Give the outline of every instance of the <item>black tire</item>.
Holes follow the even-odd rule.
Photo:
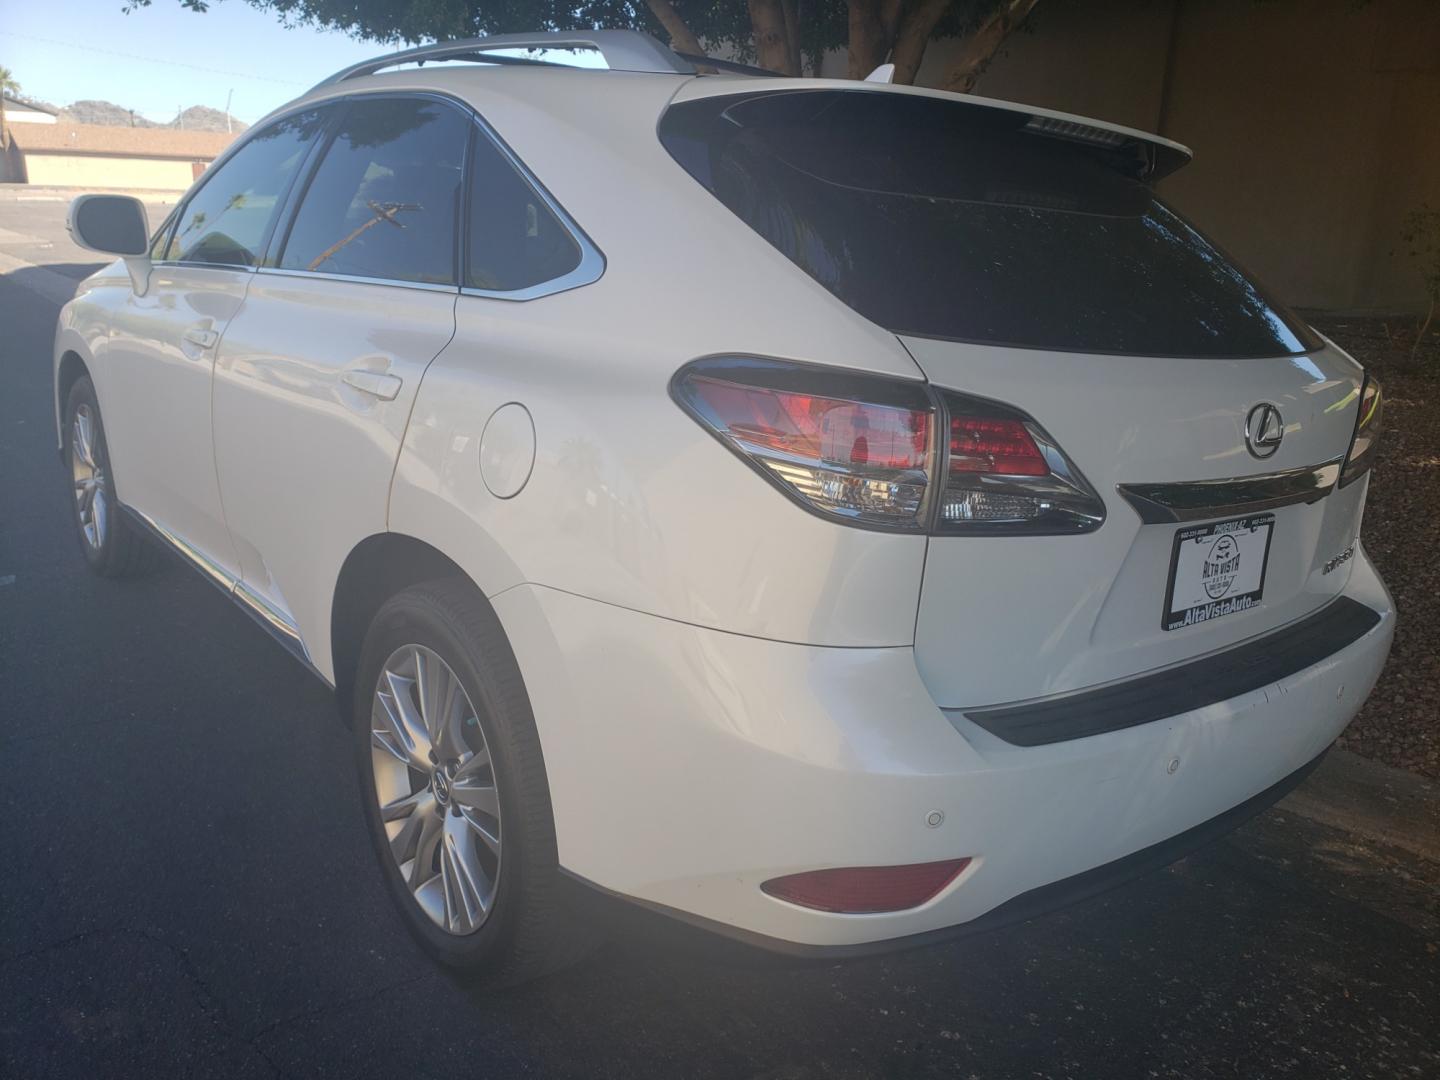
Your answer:
[[[409,931],[432,958],[477,983],[494,988],[532,980],[579,960],[593,945],[593,933],[582,920],[570,886],[559,873],[552,811],[544,762],[528,696],[504,631],[481,594],[467,580],[444,580],[409,588],[388,600],[374,618],[365,639],[356,678],[352,725],[364,817],[385,883]],[[412,895],[391,852],[381,815],[372,758],[372,710],[378,681],[387,659],[404,646],[424,646],[444,660],[469,695],[490,753],[503,824],[501,861],[491,911],[479,929],[463,936],[447,932],[431,919]]]
[[[77,466],[75,436],[77,415],[83,412],[90,422],[91,442],[90,455],[103,479],[100,485],[106,511],[97,517],[91,503],[89,522],[94,540],[87,538],[87,526],[80,500],[72,496],[70,503],[77,538],[89,568],[100,576],[116,578],[143,576],[165,566],[165,554],[127,515],[115,494],[115,480],[109,457],[102,418],[93,383],[88,376],[81,376],[71,387],[64,408],[64,458],[73,489],[76,482],[77,468],[81,471],[88,467],[83,462]]]

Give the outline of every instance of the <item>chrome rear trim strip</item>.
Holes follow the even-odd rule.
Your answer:
[[[1242,477],[1171,483],[1117,485],[1117,489],[1147,525],[1214,519],[1262,511],[1300,503],[1313,503],[1328,495],[1338,481],[1343,461],[1343,456],[1314,466]]]

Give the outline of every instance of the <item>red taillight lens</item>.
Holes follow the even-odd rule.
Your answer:
[[[936,531],[943,534],[1040,535],[1090,531],[1100,526],[1105,516],[1104,505],[1063,452],[1032,419],[1004,405],[950,392],[941,392],[950,428],[944,486],[939,495]]]
[[[707,378],[696,378],[692,384],[699,398],[711,407],[732,435],[756,448],[777,451],[812,462],[879,469],[925,469],[929,452],[930,413],[813,395],[744,386]]]
[[[949,471],[1030,476],[1046,476],[1051,470],[1023,423],[1019,420],[952,415],[950,419]]]
[[[922,385],[816,370],[774,361],[705,361],[684,372],[675,385],[676,398],[734,450],[808,508],[854,522],[917,530],[924,527],[925,496],[933,471],[934,407]]]
[[[866,527],[944,534],[1051,535],[1094,530],[1105,520],[1104,504],[1057,445],[1030,416],[1008,406],[904,380],[775,360],[720,356],[694,362],[679,371],[671,384],[674,399],[734,452],[802,506],[825,516]]]
[[[801,906],[827,912],[853,914],[901,911],[919,906],[933,898],[962,872],[971,860],[962,858],[938,862],[898,866],[842,868],[812,871],[770,879],[760,886],[770,896]]]

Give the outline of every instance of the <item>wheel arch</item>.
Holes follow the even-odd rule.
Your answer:
[[[74,348],[62,348],[56,361],[55,378],[55,410],[57,449],[63,453],[64,442],[63,421],[65,404],[71,389],[80,378],[90,376],[89,367],[81,354]]]
[[[376,613],[388,599],[405,589],[428,581],[454,578],[465,582],[478,602],[491,607],[483,591],[458,563],[427,542],[402,533],[389,532],[370,535],[355,546],[348,555],[337,578],[331,606],[331,659],[336,697],[342,719],[348,726],[351,718],[355,676],[365,635]]]

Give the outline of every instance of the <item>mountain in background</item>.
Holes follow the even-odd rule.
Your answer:
[[[214,132],[232,132],[238,135],[250,126],[232,117],[227,127],[227,117],[224,111],[201,105],[196,105],[183,110],[176,119],[166,126],[174,128]]]
[[[60,120],[76,123],[109,126],[130,126],[151,128],[160,126],[138,114],[108,101],[96,100],[82,100],[65,107],[61,111]]]
[[[247,129],[248,125],[232,117],[228,128],[224,111],[200,105],[192,106],[180,112],[176,119],[166,124],[159,124],[112,102],[100,100],[84,100],[75,102],[61,110],[61,120],[75,123],[108,126],[128,126],[150,128],[158,127],[213,132],[231,131],[237,134]]]

